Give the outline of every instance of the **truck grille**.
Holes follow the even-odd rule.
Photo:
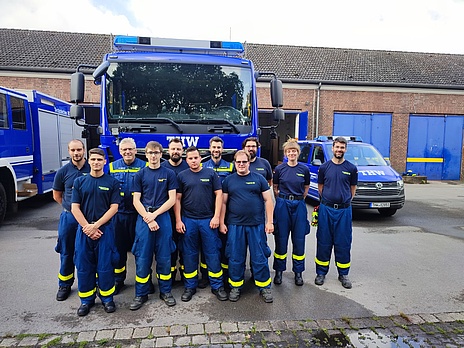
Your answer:
[[[401,194],[402,188],[398,187],[397,182],[381,182],[383,183],[375,182],[358,182],[357,190],[356,194],[360,196],[392,196]],[[380,189],[379,187],[381,183],[382,187]]]

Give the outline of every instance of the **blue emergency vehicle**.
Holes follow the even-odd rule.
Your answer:
[[[395,214],[397,210],[403,207],[405,200],[404,183],[401,175],[395,171],[374,146],[368,143],[364,143],[360,137],[345,137],[348,142],[347,151],[345,154],[345,159],[356,165],[358,169],[358,184],[355,196],[352,201],[352,209],[378,209],[379,213],[384,216],[391,216]],[[310,169],[311,179],[308,196],[315,201],[319,201],[318,184],[317,185],[318,172],[320,165],[326,161],[330,160],[333,156],[332,150],[333,140],[337,136],[320,136],[313,140],[298,141],[301,148],[301,152],[298,161],[305,164]]]
[[[69,160],[67,145],[69,141],[75,138],[81,138],[81,130],[69,116],[71,104],[35,90],[16,90],[0,87],[0,223],[3,219],[7,210],[13,212],[17,210],[17,203],[22,200],[51,191],[55,174],[58,169]]]
[[[176,137],[182,140],[184,147],[195,146],[199,148],[202,155],[207,154],[210,137],[217,136],[223,138],[225,146],[223,157],[229,160],[245,138],[258,135],[258,109],[256,91],[256,80],[259,76],[274,74],[255,72],[252,62],[243,58],[244,47],[240,42],[170,39],[128,36],[115,36],[114,41],[114,50],[104,56],[102,64],[92,73],[96,83],[101,85],[100,114],[100,122],[98,126],[101,147],[107,152],[109,161],[119,158],[118,144],[122,138],[129,137],[135,139],[139,155],[143,155],[143,149],[148,141],[157,141],[166,148],[170,139]],[[77,104],[72,109],[72,116],[78,119],[83,118],[82,103],[84,99],[84,66],[71,76],[71,101]],[[282,100],[282,82],[274,77],[271,81],[271,96],[274,119],[278,120],[283,119]]]

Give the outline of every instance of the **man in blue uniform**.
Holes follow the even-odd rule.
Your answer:
[[[242,150],[246,151],[250,157],[250,171],[258,173],[264,176],[267,181],[268,181],[269,187],[272,187],[272,181],[273,173],[272,168],[270,164],[267,160],[263,158],[257,157],[258,150],[261,145],[256,137],[250,137],[245,139],[242,143]]]
[[[147,165],[146,161],[136,158],[137,149],[135,141],[131,138],[123,138],[119,144],[119,151],[122,158],[115,161],[109,164],[109,174],[119,181],[121,189],[121,202],[119,206],[118,212],[113,219],[117,249],[120,257],[114,271],[115,272],[116,288],[114,295],[118,294],[124,286],[126,275],[127,252],[131,250],[135,236],[135,225],[138,214],[133,205],[132,189],[134,177],[136,173]]]
[[[90,309],[94,304],[97,290],[96,279],[98,275],[98,290],[105,312],[109,313],[114,312],[116,308],[113,299],[115,289],[114,266],[119,257],[116,249],[114,232],[111,219],[117,212],[120,199],[119,181],[104,173],[103,168],[106,162],[103,149],[94,148],[89,151],[89,162],[91,169],[90,174],[76,179],[72,195],[72,213],[78,222],[79,226],[76,237],[75,258],[78,280],[78,287],[81,304],[77,312],[80,317],[88,314]]]
[[[133,203],[139,215],[136,224],[136,234],[132,252],[135,256],[136,272],[135,297],[130,305],[130,310],[138,310],[148,299],[152,269],[153,255],[155,253],[156,265],[156,270],[160,292],[160,298],[169,306],[175,306],[176,302],[172,294],[171,254],[176,249],[172,236],[172,227],[168,210],[175,204],[177,184],[176,174],[172,171],[160,165],[163,148],[158,142],[151,141],[146,144],[145,152],[148,162],[148,166],[139,171],[134,177],[133,198]]]
[[[320,202],[318,214],[318,226],[316,235],[317,243],[316,256],[315,260],[316,266],[316,272],[315,285],[323,285],[325,277],[329,270],[330,260],[333,248],[339,276],[338,278],[344,288],[350,289],[352,284],[348,277],[351,259],[350,255],[352,238],[352,216],[351,201],[356,191],[358,175],[357,167],[343,158],[347,150],[347,142],[345,138],[341,137],[337,137],[333,142],[332,150],[334,155],[331,160],[326,162],[320,166],[318,174],[318,189],[320,197]]]
[[[182,159],[183,150],[183,146],[182,141],[178,138],[173,138],[169,140],[168,149],[169,159],[161,163],[161,166],[165,167],[174,171],[177,176],[180,172],[189,168],[187,163]],[[179,245],[180,235],[176,231],[176,222],[175,217],[174,208],[170,208],[169,213],[171,218],[172,228],[172,233],[173,239],[176,245],[176,249],[171,255],[171,265],[172,281],[174,282],[176,278],[177,270],[177,262],[179,259],[179,273],[182,279],[183,267],[183,261],[182,256],[179,250]]]
[[[77,177],[90,173],[90,167],[84,156],[85,151],[85,147],[82,141],[75,139],[68,142],[68,152],[71,158],[70,162],[58,170],[54,179],[53,188],[53,197],[55,201],[62,205],[63,210],[60,216],[60,220],[58,228],[58,238],[55,250],[60,254],[60,270],[58,276],[58,282],[59,288],[56,297],[57,301],[63,301],[67,299],[71,291],[71,287],[74,281],[74,255],[76,235],[78,224],[71,212],[71,208],[72,190],[74,181]]]
[[[200,244],[204,253],[212,291],[221,302],[227,300],[227,294],[224,289],[223,282],[223,273],[220,262],[220,247],[221,243],[218,235],[219,219],[222,206],[222,196],[221,183],[219,177],[212,169],[202,167],[200,154],[196,147],[189,147],[186,151],[186,161],[191,169],[181,172],[178,176],[179,186],[175,208],[177,232],[181,233],[181,248],[185,266],[184,275],[185,290],[181,298],[185,302],[190,301],[198,285],[198,263]]]
[[[213,169],[217,173],[220,178],[222,183],[227,176],[233,173],[234,169],[233,163],[228,162],[223,159],[222,158],[224,147],[224,142],[220,137],[214,136],[209,141],[209,150],[211,155],[211,159],[203,163],[203,167]],[[219,233],[219,237],[221,240],[221,265],[223,272],[224,279],[227,279],[228,275],[228,261],[225,255],[225,246],[227,242],[227,235]],[[200,268],[202,275],[202,279],[199,281],[198,288],[205,288],[208,284],[208,275],[207,266],[205,262],[203,253],[201,253],[201,261]]]
[[[225,179],[223,183],[223,207],[221,211],[220,228],[221,233],[227,233],[228,237],[227,241],[226,252],[229,259],[229,282],[231,289],[228,300],[235,302],[240,298],[240,290],[243,286],[244,280],[245,265],[247,253],[247,245],[250,250],[250,259],[253,271],[255,285],[259,288],[261,296],[266,303],[273,302],[271,290],[271,281],[268,258],[272,254],[267,244],[266,235],[274,232],[274,226],[272,222],[273,206],[270,187],[262,175],[249,171],[249,156],[244,150],[239,150],[235,155],[236,172]],[[226,210],[227,208],[227,219],[225,222]]]
[[[287,157],[288,161],[277,166],[274,171],[273,182],[274,191],[276,198],[276,204],[274,212],[274,220],[276,229],[274,233],[275,241],[274,263],[273,266],[275,273],[274,283],[278,285],[282,283],[282,274],[286,267],[288,240],[291,234],[293,247],[292,258],[294,276],[296,285],[301,287],[304,283],[302,273],[305,269],[305,237],[310,231],[310,226],[307,217],[307,211],[305,202],[305,198],[308,192],[310,181],[310,170],[303,164],[297,162],[300,151],[300,147],[295,139],[290,139],[283,145],[284,155]]]

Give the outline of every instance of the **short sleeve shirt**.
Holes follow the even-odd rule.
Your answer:
[[[351,199],[351,186],[357,185],[358,174],[357,167],[348,161],[346,160],[340,164],[335,164],[331,159],[320,166],[318,174],[318,183],[323,184],[322,199],[332,203],[341,204],[350,203]]]
[[[181,161],[179,165],[175,166],[171,165],[171,163],[167,160],[163,162],[162,161],[161,166],[172,170],[173,170],[177,176],[181,171],[188,169],[189,169],[189,167],[187,163],[183,160]]]
[[[141,170],[135,175],[133,191],[141,193],[141,203],[146,207],[158,208],[166,202],[169,198],[169,191],[178,189],[176,174],[171,170],[161,166],[155,170],[149,167],[146,167]]]
[[[71,161],[65,165],[58,170],[55,176],[53,184],[53,190],[63,192],[62,203],[63,208],[69,211],[71,210],[72,195],[73,187],[74,180],[78,177],[86,175],[90,172],[90,166],[87,161],[80,170]]]
[[[310,185],[310,172],[307,166],[303,164],[299,163],[295,166],[289,166],[288,163],[282,163],[275,168],[273,179],[273,184],[278,185],[279,193],[286,195],[294,195],[299,196],[304,195],[305,191],[305,186]]]
[[[251,172],[255,172],[264,176],[267,181],[271,180],[273,176],[272,168],[270,164],[266,159],[258,157],[256,157],[254,162],[250,162],[250,166],[249,169]]]

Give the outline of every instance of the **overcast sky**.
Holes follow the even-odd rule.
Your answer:
[[[207,0],[52,0],[0,0],[0,27],[9,28],[109,34],[193,39],[228,40],[252,43],[325,47],[464,54],[464,45],[462,37],[464,30],[464,0],[287,0],[279,1],[259,0],[237,1]]]

